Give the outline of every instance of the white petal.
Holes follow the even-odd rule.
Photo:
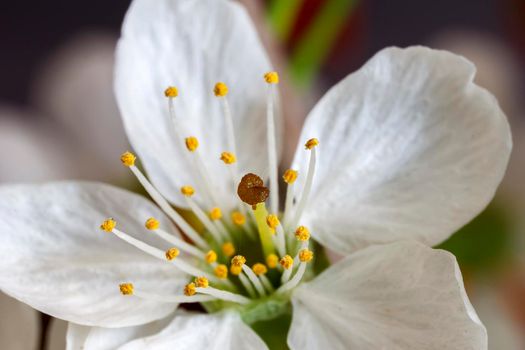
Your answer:
[[[153,183],[173,202],[181,206],[187,206],[179,192],[180,185],[196,185],[197,170],[193,162],[188,162],[184,141],[176,138],[168,111],[168,102],[163,92],[170,84],[179,88],[179,96],[174,100],[175,112],[179,121],[177,127],[180,131],[182,126],[187,132],[180,137],[195,136],[200,140],[199,150],[218,192],[229,191],[228,197],[222,196],[221,200],[232,202],[231,185],[226,187],[226,182],[230,177],[229,171],[219,158],[221,152],[227,150],[226,129],[220,103],[213,93],[215,82],[224,81],[229,87],[228,100],[233,114],[238,154],[238,163],[242,174],[249,171],[264,175],[267,163],[265,122],[266,88],[263,76],[270,68],[270,64],[249,18],[241,6],[233,2],[221,0],[135,0],[127,13],[117,50],[115,90],[127,133],[133,146],[139,155]]]
[[[374,243],[384,243],[404,239],[414,239],[429,245],[438,244],[480,212],[492,198],[506,168],[511,147],[511,136],[506,118],[492,95],[472,82],[476,68],[465,59],[447,52],[420,47],[412,47],[407,49],[391,48],[379,52],[362,69],[346,78],[327,93],[310,114],[302,132],[301,141],[314,137],[319,138],[317,170],[311,197],[302,222],[312,226],[313,232],[320,241],[337,251],[344,252]],[[307,152],[299,145],[294,163],[304,169]],[[304,176],[295,188],[301,189]]]
[[[107,185],[88,183],[61,182],[43,185],[0,186],[0,288],[12,296],[50,315],[80,324],[117,327],[139,324],[164,317],[172,311],[175,306],[142,300],[132,296],[125,297],[120,294],[118,284],[128,281],[145,290],[179,291],[185,283],[185,277],[166,262],[154,259],[122,241],[114,235],[101,231],[98,226],[106,217],[114,217],[121,229],[155,245],[154,236],[143,227],[143,223],[150,216],[157,217],[163,226],[171,230],[171,224],[155,206],[140,196]]]
[[[67,350],[112,350],[135,339],[141,338],[153,335],[159,332],[171,322],[172,316],[143,325],[117,328],[108,328],[83,326],[72,323],[69,324],[67,337],[68,341],[67,346]]]
[[[208,315],[202,314],[187,314],[176,316],[171,324],[159,333],[153,336],[133,341],[119,348],[119,350],[135,350],[150,349],[154,350],[171,349],[185,350],[206,349],[253,350],[262,350],[267,349],[265,344],[252,329],[243,323],[239,315],[234,312],[224,312],[224,313]]]
[[[38,345],[38,337],[40,329],[40,322],[39,313],[28,306],[4,294],[0,290],[0,308],[1,312],[0,323],[0,349],[19,350],[36,350]]]
[[[293,297],[293,316],[288,342],[292,349],[390,349],[394,350],[439,349],[480,350],[488,348],[486,330],[479,320],[466,295],[460,271],[453,255],[441,250],[434,250],[418,243],[408,241],[378,246],[372,246],[350,255],[310,282],[299,286]]]

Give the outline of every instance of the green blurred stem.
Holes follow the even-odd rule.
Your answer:
[[[284,42],[288,40],[292,29],[297,17],[298,12],[304,0],[274,0],[270,2],[269,11],[269,19],[275,33],[280,40]]]

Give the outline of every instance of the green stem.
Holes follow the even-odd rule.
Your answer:
[[[258,203],[254,212],[255,217],[258,229],[259,235],[263,250],[264,256],[265,257],[275,252],[275,248],[272,239],[272,233],[266,222],[266,219],[268,215],[268,212],[266,208],[264,203]]]

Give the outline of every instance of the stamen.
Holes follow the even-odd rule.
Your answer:
[[[160,237],[166,241],[178,247],[180,250],[192,255],[199,259],[203,259],[205,254],[204,252],[192,245],[186,242],[182,239],[171,234],[163,230],[159,229],[160,223],[154,218],[150,218],[145,222],[145,227],[149,230],[153,231]]]
[[[215,221],[216,220],[220,220],[222,217],[222,212],[220,208],[219,207],[215,207],[211,209],[209,215],[210,219]]]
[[[236,255],[238,256],[233,257],[231,261],[232,266],[241,267],[246,263],[246,259],[245,257],[241,255]]]
[[[230,269],[230,273],[235,276],[238,276],[239,279],[244,288],[248,293],[251,298],[256,298],[257,296],[255,290],[250,282],[247,277],[243,274],[242,273],[242,265],[239,266],[231,264]]]
[[[114,233],[118,237],[130,244],[150,255],[162,260],[166,261],[166,253],[159,249],[151,246],[115,228],[108,232]],[[196,276],[203,275],[208,277],[214,279],[214,276],[211,276],[207,273],[187,263],[181,259],[170,260],[170,263],[180,270],[190,275]]]
[[[116,227],[116,222],[114,219],[110,218],[103,221],[103,222],[100,226],[100,227],[103,231],[110,232]]]
[[[277,234],[275,238],[276,244],[277,249],[280,255],[284,255],[286,252],[286,247],[285,240],[284,231],[277,216],[273,214],[269,214],[266,219],[266,223],[274,234],[277,230]]]
[[[205,277],[198,277],[196,278],[195,278],[194,282],[196,286],[196,287],[201,288],[206,288],[209,286],[209,282],[207,278]]]
[[[280,261],[281,266],[285,269],[281,277],[281,282],[282,284],[286,283],[289,279],[291,275],[293,269],[292,268],[294,263],[294,259],[289,255],[285,255]]]
[[[190,303],[205,302],[212,301],[218,299],[211,296],[205,295],[194,295],[190,296],[184,295],[159,295],[146,292],[142,291],[136,291],[134,295],[142,299],[146,300],[150,300],[159,302],[170,303]]]
[[[173,86],[169,86],[169,87],[165,89],[164,93],[166,97],[170,98],[174,98],[178,96],[178,90],[177,88]]]
[[[134,287],[132,283],[124,283],[119,285],[119,288],[122,295],[133,295],[134,289]]]
[[[274,113],[274,99],[275,89],[274,85],[279,83],[279,75],[275,72],[269,72],[264,75],[265,81],[269,84],[268,88],[267,107],[267,143],[268,151],[269,173],[269,177],[271,189],[270,196],[270,206],[271,212],[278,213],[278,207],[279,199],[278,195],[279,191],[279,187],[277,179],[278,178],[276,137]]]
[[[188,296],[192,296],[196,294],[196,286],[194,282],[191,282],[186,285],[183,290],[184,295]]]
[[[193,152],[198,148],[199,144],[198,139],[195,137],[191,136],[186,138],[185,139],[185,144],[188,151]]]
[[[193,227],[188,224],[171,206],[153,186],[136,166],[132,165],[129,167],[138,180],[142,185],[146,191],[160,208],[180,227],[195,244],[204,249],[207,249],[208,245],[200,236]]]
[[[279,260],[278,256],[274,254],[271,254],[266,257],[266,265],[269,266],[267,267],[272,269],[276,268],[279,261]]]
[[[214,91],[215,96],[219,97],[223,97],[227,95],[228,91],[228,88],[226,84],[222,82],[219,82],[215,84]]]
[[[290,219],[290,213],[292,208],[293,200],[293,186],[298,176],[298,171],[291,169],[287,169],[283,176],[283,179],[287,185],[285,204],[283,219],[284,225],[286,227],[288,227],[288,222]]]
[[[230,152],[222,152],[221,155],[220,160],[221,160],[226,164],[232,164],[236,162],[236,155]]]
[[[171,261],[173,260],[180,255],[180,250],[174,247],[169,249],[165,252],[166,259],[169,261]]]
[[[201,287],[197,287],[196,292],[209,295],[219,299],[236,303],[243,304],[247,304],[251,302],[251,300],[241,295],[222,290],[216,289],[212,287],[203,288]]]
[[[189,197],[193,196],[195,192],[194,188],[191,186],[186,185],[181,187],[181,192],[184,196]]]
[[[266,266],[265,265],[260,263],[255,263],[252,267],[253,272],[256,274],[266,290],[270,293],[274,293],[274,288],[269,280],[265,275],[268,271]]]
[[[295,233],[295,237],[300,241],[304,241],[302,242],[309,240],[310,236],[310,233],[308,229],[304,226],[300,226],[296,229]]]
[[[220,264],[216,266],[214,270],[215,276],[216,276],[220,279],[226,279],[228,276],[228,270],[227,266],[223,264]]]
[[[299,221],[301,217],[307,202],[312,187],[315,170],[316,164],[316,146],[320,143],[315,139],[309,139],[305,145],[306,148],[311,151],[306,180],[304,187],[303,192],[296,209],[293,221],[291,223],[291,227],[295,227]]]
[[[234,255],[236,251],[235,247],[232,242],[227,242],[223,244],[221,248],[224,255],[229,258],[233,256]]]
[[[217,255],[215,251],[211,250],[207,252],[205,256],[205,260],[208,264],[212,264],[216,262],[217,260]]]
[[[265,290],[261,282],[258,278],[256,274],[254,273],[250,267],[243,263],[242,267],[243,271],[252,283],[255,288],[259,294],[259,295],[263,297],[267,295]]]
[[[299,252],[299,257],[301,262],[297,271],[292,279],[288,282],[280,287],[277,292],[282,293],[292,289],[296,287],[299,283],[303,277],[305,272],[307,263],[311,261],[313,257],[313,252],[307,249],[304,249]]]
[[[130,167],[134,165],[136,160],[136,156],[130,152],[126,152],[121,155],[121,161],[125,166]]]
[[[191,197],[194,194],[189,195],[185,195],[186,200],[187,204],[194,213],[210,233],[213,237],[216,242],[220,243],[223,241],[223,237],[221,237],[221,234],[217,228],[209,218],[199,206],[193,201]],[[185,186],[181,188],[181,191],[184,195],[184,188],[189,186]]]
[[[246,222],[246,217],[242,213],[238,211],[234,211],[231,215],[231,217],[232,221],[235,225],[240,226],[244,225]]]

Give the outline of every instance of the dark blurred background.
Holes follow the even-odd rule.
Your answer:
[[[285,73],[292,98],[286,122],[295,136],[308,109],[326,89],[360,66],[377,51],[387,46],[425,45],[446,49],[464,55],[478,66],[477,82],[495,94],[507,115],[513,131],[514,149],[508,173],[494,201],[486,211],[442,246],[457,256],[463,272],[467,289],[475,307],[489,332],[489,349],[525,350],[525,176],[525,74],[525,0],[453,0],[431,1],[409,0],[276,0],[270,1],[242,0],[248,7],[278,68]],[[106,181],[132,188],[129,179],[115,160],[127,144],[112,94],[113,50],[129,0],[75,2],[48,0],[49,1],[2,2],[0,16],[0,182],[51,180],[65,178],[81,178]],[[65,323],[40,315],[0,294],[0,349],[64,349]]]

